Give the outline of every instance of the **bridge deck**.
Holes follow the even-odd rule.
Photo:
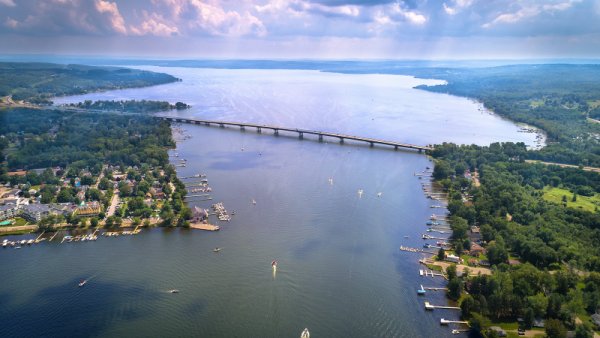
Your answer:
[[[265,125],[259,124],[238,122],[197,119],[167,116],[155,116],[166,121],[197,124],[215,125],[224,126],[230,126],[256,128],[257,130],[268,129],[272,130],[276,132],[283,131],[297,133],[301,136],[304,134],[315,135],[322,137],[324,136],[338,138],[342,141],[345,140],[352,140],[366,142],[372,145],[376,144],[392,146],[396,148],[407,148],[422,151],[431,150],[434,148],[427,146],[422,146],[392,141],[370,138],[362,137],[344,134],[311,130],[306,129],[290,128],[271,125]]]

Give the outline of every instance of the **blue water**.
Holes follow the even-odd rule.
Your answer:
[[[416,296],[418,286],[444,286],[442,279],[418,276],[420,254],[399,252],[399,245],[421,247],[425,223],[432,211],[428,206],[440,203],[424,198],[420,180],[413,174],[433,165],[426,156],[413,152],[330,142],[320,143],[308,137],[301,141],[292,135],[273,136],[269,133],[241,132],[236,129],[186,125],[175,126],[177,133],[192,136],[179,141],[175,152],[187,161],[186,168],[178,168],[180,176],[205,173],[213,190],[212,197],[236,213],[231,222],[218,223],[223,230],[215,233],[181,229],[152,229],[133,237],[103,238],[91,243],[50,243],[0,251],[0,270],[3,274],[0,290],[0,336],[47,337],[105,336],[297,337],[306,326],[314,337],[451,337],[450,328],[439,326],[439,318],[459,318],[455,310],[424,311],[423,300],[445,305],[444,293],[429,292],[425,297]],[[148,88],[122,90],[60,99],[62,103],[90,99],[159,99],[192,103],[193,108],[178,115],[275,124],[292,127],[318,129],[420,144],[448,141],[483,144],[501,140],[518,140],[533,143],[533,134],[518,133],[515,125],[483,111],[478,104],[466,99],[414,90],[413,85],[438,81],[386,75],[343,75],[310,71],[189,69],[145,67],[166,72],[182,78],[183,82]],[[274,258],[280,263],[276,274],[272,273],[270,264]],[[80,278],[92,278],[84,288],[76,287]],[[190,202],[208,208],[211,202]],[[216,246],[224,248],[218,255],[211,251]],[[169,294],[168,289],[180,289],[180,294]]]

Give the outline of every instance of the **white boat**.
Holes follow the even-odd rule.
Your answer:
[[[175,289],[171,289],[173,290],[170,290],[167,292],[172,293],[179,293],[179,290]]]
[[[300,338],[310,338],[310,334],[307,328],[305,328],[302,332]]]
[[[253,198],[252,200],[252,204],[255,205],[256,205],[256,202]]]
[[[78,285],[78,287],[82,287],[87,283],[87,279],[86,281],[85,279],[81,281]]]
[[[272,262],[272,268],[275,273],[277,269],[277,262],[278,261],[274,260]]]
[[[34,239],[31,239],[27,241],[27,244],[30,245],[34,243]]]

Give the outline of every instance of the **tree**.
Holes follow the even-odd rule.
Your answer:
[[[446,273],[448,277],[449,280],[456,278],[457,278],[457,269],[456,264],[450,264],[446,269]]]
[[[443,261],[445,258],[445,250],[442,248],[441,247],[438,251],[437,258],[438,260]]]
[[[584,325],[577,325],[576,327],[575,334],[575,338],[593,338],[593,332],[591,329]]]
[[[577,201],[577,195],[575,192],[572,197],[572,200],[570,201],[575,202]]]
[[[491,321],[486,317],[478,313],[474,313],[470,314],[472,315],[470,322],[469,320],[469,325],[471,329],[472,330],[479,334],[480,334],[484,331],[491,326]]]
[[[567,331],[565,327],[560,320],[554,319],[548,319],[545,323],[545,331],[548,338],[562,338],[566,337]]]
[[[97,228],[95,227],[97,227],[99,222],[98,218],[94,217],[95,218],[91,218],[90,223],[91,227]]]
[[[477,302],[476,301],[470,294],[466,294],[468,295],[464,296],[460,304],[461,312],[463,317],[465,318],[469,318],[471,313],[471,312],[475,312],[479,311]]]
[[[455,277],[448,282],[448,297],[454,300],[458,300],[460,297],[462,290],[462,281],[458,278]]]

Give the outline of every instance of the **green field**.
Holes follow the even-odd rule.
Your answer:
[[[543,198],[547,201],[559,204],[563,204],[562,199],[565,195],[567,199],[567,207],[574,208],[579,208],[586,211],[595,212],[597,207],[600,207],[600,196],[597,194],[593,196],[589,197],[585,196],[577,195],[577,200],[574,202],[572,202],[573,193],[566,189],[547,187],[544,190]]]

